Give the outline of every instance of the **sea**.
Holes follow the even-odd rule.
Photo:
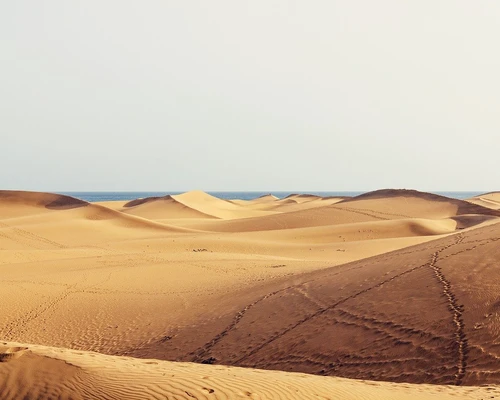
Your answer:
[[[346,196],[353,197],[367,192],[364,191],[291,191],[287,192],[281,191],[272,192],[266,191],[244,191],[240,192],[236,191],[208,191],[207,193],[219,198],[231,200],[232,199],[249,200],[257,198],[267,194],[271,194],[279,198],[283,198],[293,194],[310,194],[324,197],[331,196]],[[103,192],[85,192],[61,192],[59,193],[75,197],[90,202],[130,200],[149,197],[159,197],[167,195],[174,195],[184,193],[182,192],[169,191],[159,192],[155,191]],[[442,191],[433,193],[457,199],[465,199],[476,196],[480,194],[486,193],[486,191]]]

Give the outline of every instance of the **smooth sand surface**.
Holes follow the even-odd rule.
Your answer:
[[[500,383],[498,343],[500,329],[498,247],[500,212],[492,207],[413,191],[382,190],[353,198],[327,198],[294,194],[282,200],[270,195],[249,201],[219,199],[202,192],[120,202],[89,203],[69,197],[44,193],[0,191],[0,288],[2,295],[0,338],[12,349],[11,341],[38,345],[19,346],[37,350],[17,358],[5,355],[1,368],[21,368],[25,362],[42,383],[49,377],[38,373],[47,362],[60,364],[60,359],[46,361],[45,345],[63,348],[77,360],[73,366],[98,370],[99,383],[120,375],[121,367],[114,370],[106,357],[82,353],[80,359],[73,351],[96,352],[112,355],[215,364],[397,382],[480,385]],[[220,372],[220,367],[163,363],[159,362],[146,368],[192,370],[192,381],[199,379],[197,367]],[[277,379],[275,374],[238,369],[239,382],[264,375],[262,383]],[[13,373],[11,399],[27,376]],[[347,398],[365,398],[362,392],[376,386],[363,384]],[[238,398],[239,383],[230,383],[228,398]],[[288,386],[297,375],[283,374],[279,385]],[[83,360],[96,357],[105,364],[90,367]],[[141,387],[141,368],[129,379]],[[421,390],[407,395],[431,394],[427,386],[418,386]],[[312,382],[338,382],[325,377],[310,377]],[[122,367],[143,361],[124,357]],[[45,385],[60,390],[53,379]],[[374,394],[374,398],[403,398]],[[272,398],[267,393],[253,398]],[[388,385],[376,390],[393,390]],[[119,396],[111,390],[108,397]]]

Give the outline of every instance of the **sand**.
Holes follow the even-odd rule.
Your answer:
[[[469,202],[475,204],[479,205],[496,210],[500,210],[500,192],[490,192],[492,193],[487,193],[468,199]]]
[[[280,200],[270,194],[251,201],[218,199],[203,192],[119,202],[89,203],[69,197],[44,193],[0,191],[0,288],[2,295],[0,326],[3,354],[0,369],[2,399],[21,397],[25,386],[29,398],[59,396],[125,398],[139,392],[160,398],[190,398],[181,388],[199,398],[237,398],[247,392],[249,398],[294,398],[283,390],[296,390],[295,398],[339,398],[429,398],[448,395],[458,398],[488,398],[489,391],[426,385],[500,385],[499,349],[500,311],[498,307],[500,211],[491,205],[498,196],[490,194],[463,201],[418,192],[384,190],[352,198],[326,198],[296,194]],[[218,380],[217,394],[203,392],[202,374]],[[176,384],[157,377],[182,374]],[[67,388],[58,376],[69,376]],[[368,383],[359,380],[374,380],[394,383]],[[116,387],[111,381],[130,383]],[[195,362],[231,366],[199,365]]]
[[[98,353],[86,352],[17,343],[0,342],[0,392],[3,399],[31,398],[36,399],[58,398],[63,399],[190,399],[369,399],[379,400],[464,399],[499,398],[500,389],[495,387],[465,387],[400,384],[381,382],[351,380],[277,371],[267,371],[255,369],[173,362],[103,355]]]

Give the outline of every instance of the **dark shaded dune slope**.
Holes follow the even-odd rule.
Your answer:
[[[87,202],[70,196],[57,194],[37,192],[4,190],[0,192],[0,205],[3,204],[15,203],[33,207],[44,207],[48,209],[67,209],[86,206],[90,204]]]
[[[29,217],[39,218],[31,221],[33,225],[50,222],[53,228],[63,221],[67,222],[73,220],[74,224],[69,223],[64,227],[71,233],[83,232],[84,226],[78,222],[87,221],[110,221],[113,225],[125,228],[144,228],[149,230],[169,232],[191,232],[192,230],[176,227],[156,222],[139,216],[131,215],[97,204],[90,203],[70,196],[40,192],[18,191],[0,191],[0,220],[22,217],[25,223],[29,223]],[[0,224],[1,228],[20,233],[24,236],[34,236],[29,231],[14,228],[6,223]],[[92,227],[86,224],[87,229]],[[96,226],[92,228],[103,229]]]
[[[133,207],[148,203],[154,202],[158,200],[164,199],[165,200],[170,200],[172,199],[170,195],[165,195],[167,196],[156,196],[141,198],[135,199],[128,202],[122,206],[126,208]]]
[[[219,299],[216,304],[208,304],[200,317],[179,328],[171,328],[162,339],[131,351],[131,355],[167,359],[303,372],[352,378],[402,382],[468,385],[500,383],[500,224],[495,224],[371,258],[287,279]]]

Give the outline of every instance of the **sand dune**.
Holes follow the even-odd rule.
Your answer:
[[[68,209],[87,206],[90,203],[68,196],[54,194],[34,192],[12,191],[0,191],[0,218],[11,218],[17,216],[23,216],[43,213],[52,210],[57,210]]]
[[[374,221],[345,224],[295,228],[272,231],[249,232],[246,236],[250,238],[255,236],[270,242],[278,240],[290,243],[298,242],[319,243],[331,243],[381,239],[401,237],[416,237],[438,235],[453,233],[456,229],[457,225],[457,221],[451,218],[438,220],[413,218],[415,219],[406,219],[382,221]]]
[[[370,212],[386,219],[423,217],[430,218],[444,218],[458,215],[475,214],[500,216],[500,213],[478,205],[472,204],[466,201],[448,198],[443,196],[411,190],[379,190],[348,199],[338,203],[338,206],[347,209]]]
[[[308,194],[291,194],[284,198],[287,200],[292,200],[298,203],[307,202],[315,200],[321,199],[321,197],[316,195]]]
[[[352,378],[421,383],[458,384],[499,384],[500,380],[498,339],[500,274],[498,263],[500,256],[500,224],[495,224],[372,258],[310,273],[238,295],[239,306],[235,307],[235,297],[230,301],[220,301],[216,316],[208,314],[194,326],[171,331],[171,340],[161,344],[152,344],[136,352],[144,356],[149,354],[188,361],[207,361],[229,365],[306,372],[321,375],[332,375]],[[223,303],[230,311],[222,318]]]
[[[298,201],[291,199],[283,199],[279,204],[275,204],[273,207],[269,207],[268,210],[272,211],[287,212],[291,212],[326,206],[335,204],[345,199],[338,197],[331,197],[327,198],[315,198],[309,201]]]
[[[235,199],[229,200],[231,203],[248,208],[252,209],[261,210],[265,210],[271,207],[275,203],[280,201],[279,198],[271,194],[267,194],[250,200],[245,200]]]
[[[494,398],[500,395],[500,389],[493,387],[482,387],[466,388],[446,386],[395,384],[365,381],[355,381],[344,379],[283,372],[183,363],[176,363],[154,360],[139,360],[126,357],[106,356],[101,354],[15,343],[0,342],[0,399],[30,398],[37,399],[70,398],[75,399],[217,399],[343,399],[347,400],[368,398],[376,400],[464,399]]]
[[[121,202],[89,203],[67,196],[42,193],[2,191],[0,195],[0,289],[3,295],[0,317],[0,340],[38,345],[4,345],[31,348],[11,355],[4,348],[0,370],[13,371],[5,388],[11,397],[30,381],[45,382],[56,393],[86,393],[76,383],[68,389],[57,376],[52,379],[43,370],[60,371],[68,382],[87,382],[112,398],[125,394],[106,388],[111,379],[130,381],[130,388],[144,389],[144,370],[123,371],[143,361],[51,350],[42,346],[55,346],[75,350],[170,360],[195,361],[354,378],[403,382],[461,384],[499,383],[498,353],[497,274],[500,211],[477,204],[413,191],[379,191],[349,199],[299,195],[278,199],[271,195],[248,201],[222,200],[201,192]],[[252,394],[272,380],[283,380],[283,386],[295,385],[296,375],[238,370],[242,381],[248,380]],[[364,387],[370,393],[373,386],[345,380],[352,398],[364,398]],[[186,388],[199,380],[198,367],[222,372],[220,367],[189,365]],[[147,366],[147,374],[153,374],[184,367],[158,361]],[[311,387],[324,385],[335,394],[336,381],[312,376]],[[391,385],[378,385],[381,398],[399,398]],[[227,385],[227,398],[239,398],[238,383]],[[76,369],[59,368],[64,357],[76,357],[71,363]],[[158,394],[160,398],[173,389],[166,382]],[[100,359],[92,366],[84,360]],[[421,385],[424,394],[435,393]],[[231,376],[239,373],[223,369]],[[264,381],[252,381],[254,375]]]
[[[328,199],[319,200],[315,199],[295,205],[305,205],[301,208],[295,208],[287,212],[255,218],[247,218],[235,220],[217,221],[188,221],[181,226],[202,230],[220,232],[260,231],[334,225],[374,221],[383,221],[415,218],[442,219],[464,215],[474,215],[500,217],[500,211],[494,210],[467,202],[415,191],[379,191],[346,200],[332,199],[333,203],[328,204]],[[307,205],[316,202],[326,202],[327,204],[311,207]]]
[[[202,230],[217,232],[244,232],[300,228],[344,224],[381,220],[377,215],[359,212],[341,208],[337,208],[335,206],[318,207],[302,209],[285,213],[276,213],[269,215],[251,218],[246,218],[213,222],[214,221],[187,221],[183,222],[182,226]]]
[[[193,191],[177,195],[173,195],[172,198],[188,207],[209,215],[219,218],[227,219],[246,218],[264,215],[269,215],[266,211],[252,210],[238,205],[233,202],[217,198],[201,191]]]
[[[500,192],[490,192],[492,193],[487,193],[471,198],[467,200],[471,203],[496,210],[500,210]]]
[[[211,219],[217,217],[202,212],[188,206],[177,200],[171,196],[164,196],[166,197],[154,198],[150,198],[131,201],[125,204],[120,210],[125,213],[142,217],[155,220],[160,219],[196,218],[207,218]]]
[[[219,199],[201,191],[192,191],[178,195],[169,195],[162,197],[153,197],[135,200],[124,203],[113,202],[109,205],[115,209],[131,215],[135,215],[153,220],[183,219],[187,218],[192,219],[231,219],[246,218],[274,214],[259,209],[259,204],[271,202],[277,199],[273,196],[269,196],[257,199],[253,201],[234,201]],[[102,202],[102,206],[107,206],[107,202]]]
[[[271,195],[266,195],[253,200],[232,200],[233,203],[249,208],[254,209],[268,211],[273,211],[281,213],[304,210],[334,204],[345,199],[341,197],[332,197],[324,198],[312,195],[290,195],[283,199],[280,199]]]
[[[217,299],[222,293],[231,292],[266,281],[363,258],[430,240],[433,236],[423,237],[408,229],[402,230],[397,223],[390,226],[369,226],[304,228],[263,232],[214,234],[195,232],[155,225],[151,222],[107,210],[91,204],[83,208],[17,218],[1,222],[0,241],[3,293],[16,301],[5,304],[6,311],[0,318],[0,336],[5,338],[119,354],[154,338],[161,338],[171,325],[183,323],[203,311],[202,305]],[[443,233],[453,229],[454,221],[449,220],[447,230],[432,233]],[[154,317],[169,312],[167,319]],[[20,291],[24,294],[20,299],[16,294]]]
[[[279,200],[279,198],[270,193],[269,194],[263,195],[251,200],[246,201],[249,204],[260,204],[272,202]],[[233,200],[239,202],[241,202],[245,200]]]
[[[3,250],[12,249],[24,250],[35,249],[58,249],[82,245],[88,245],[129,238],[141,238],[169,234],[192,232],[187,229],[171,226],[120,212],[103,206],[84,202],[67,196],[53,197],[44,194],[35,196],[30,193],[26,196],[28,201],[18,201],[24,196],[21,191],[14,196],[8,196],[6,202],[0,196],[0,238]]]

